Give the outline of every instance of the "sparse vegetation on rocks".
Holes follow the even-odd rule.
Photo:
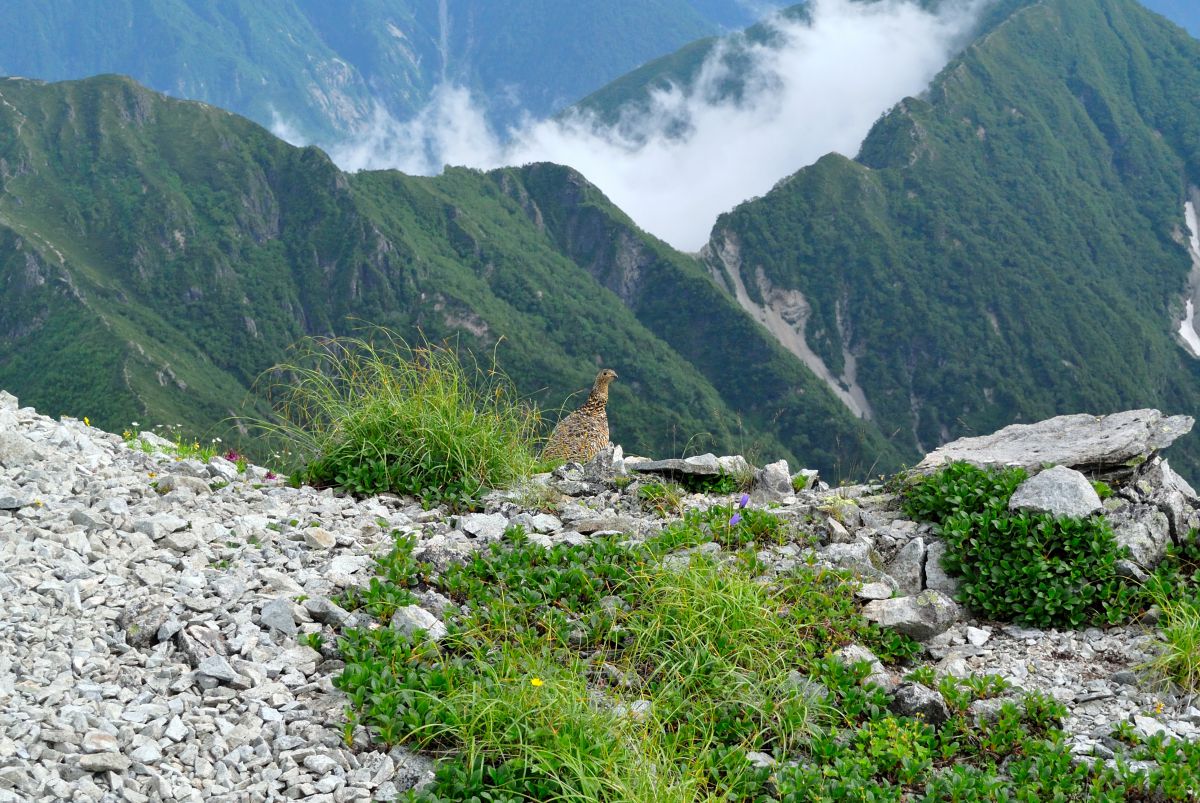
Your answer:
[[[1163,531],[1170,543],[1140,580],[1123,575],[1131,603],[1122,622],[1083,629],[1041,629],[982,618],[950,574],[933,571],[945,540],[923,516],[947,521],[980,504],[996,518],[1017,514],[1000,501],[1014,490],[1002,472],[951,467],[916,483],[829,488],[817,480],[796,491],[786,466],[759,472],[745,491],[682,476],[731,460],[702,455],[646,472],[647,462],[607,451],[587,467],[571,463],[477,497],[474,512],[404,494],[358,495],[291,486],[246,461],[154,448],[68,420],[52,421],[0,394],[0,582],[8,582],[0,639],[14,693],[0,723],[17,749],[2,778],[18,799],[101,798],[119,786],[131,800],[340,795],[342,799],[647,801],[776,800],[1195,800],[1200,769],[1200,708],[1196,707],[1193,605],[1200,546],[1192,529],[1200,501],[1153,451],[1109,483],[1113,536],[1152,556]],[[643,491],[676,482],[670,507],[657,512]],[[929,619],[918,602],[937,599],[939,618]]]

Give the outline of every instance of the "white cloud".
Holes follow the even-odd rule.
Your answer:
[[[977,11],[988,0],[956,0],[935,15],[903,0],[885,0],[870,4],[840,0],[814,0],[812,26],[773,17],[779,35],[773,46],[747,45],[751,66],[742,100],[721,99],[717,89],[728,68],[718,53],[708,60],[694,85],[655,92],[650,109],[616,127],[602,125],[590,116],[575,114],[564,119],[528,121],[500,136],[488,126],[483,111],[464,88],[443,87],[420,116],[402,123],[378,111],[367,135],[329,148],[331,157],[346,170],[396,168],[410,173],[435,174],[446,164],[487,168],[540,161],[563,162],[579,170],[645,229],[683,250],[697,250],[705,241],[718,214],[769,190],[776,182],[832,150],[852,157],[878,116],[904,97],[920,93],[961,44]],[[677,124],[686,121],[683,135]]]

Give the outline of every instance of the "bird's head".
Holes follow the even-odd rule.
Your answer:
[[[606,400],[608,393],[608,386],[618,375],[613,369],[608,368],[601,370],[597,375],[589,398]]]

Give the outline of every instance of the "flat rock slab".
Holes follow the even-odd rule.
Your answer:
[[[628,468],[637,472],[662,474],[670,476],[679,475],[719,476],[723,469],[717,457],[711,453],[682,459],[671,459],[633,463],[627,463]]]
[[[917,472],[931,472],[951,462],[964,461],[980,467],[1017,466],[1036,471],[1046,464],[1093,470],[1117,468],[1164,448],[1192,429],[1194,418],[1185,415],[1167,416],[1155,409],[1141,409],[1100,416],[1081,414],[1061,416],[1033,424],[1013,424],[987,436],[958,439],[929,453],[916,467]]]

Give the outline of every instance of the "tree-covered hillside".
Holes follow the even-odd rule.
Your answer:
[[[568,394],[587,388],[599,365],[618,368],[610,406],[613,437],[628,449],[659,455],[705,448],[783,456],[831,471],[894,464],[897,456],[876,431],[854,420],[822,385],[721,293],[696,263],[645,235],[576,172],[546,164],[486,173],[456,168],[437,178],[413,178],[393,171],[344,175],[317,148],[295,149],[249,121],[200,104],[170,100],[119,77],[51,84],[11,79],[0,85],[0,385],[47,412],[79,414],[117,430],[132,420],[178,422],[211,429],[232,416],[265,410],[250,386],[303,335],[347,332],[366,323],[389,326],[408,337],[451,338],[486,360],[495,354],[524,393],[554,413]]]
[[[1190,413],[1200,397],[1198,364],[1176,340],[1189,273],[1184,204],[1190,186],[1200,184],[1200,43],[1131,0],[1043,0],[1008,4],[1004,17],[944,70],[923,99],[907,99],[878,122],[854,161],[833,154],[783,181],[770,193],[720,218],[708,249],[708,264],[731,291],[741,282],[746,307],[811,308],[791,321],[833,376],[860,387],[881,429],[909,449],[927,449],[950,438],[1068,412],[1106,412],[1143,405]],[[1198,452],[1194,436],[1181,448],[1194,469]]]
[[[328,141],[369,124],[375,102],[403,120],[425,105],[437,84],[448,80],[474,89],[497,121],[510,121],[524,111],[543,116],[649,60],[724,28],[748,23],[746,8],[734,0],[610,0],[604,3],[561,3],[532,0],[357,0],[349,4],[322,0],[55,0],[13,0],[0,4],[0,73],[46,80],[76,79],[103,73],[124,73],[161,92],[213,103],[269,125],[278,117],[310,139]]]

